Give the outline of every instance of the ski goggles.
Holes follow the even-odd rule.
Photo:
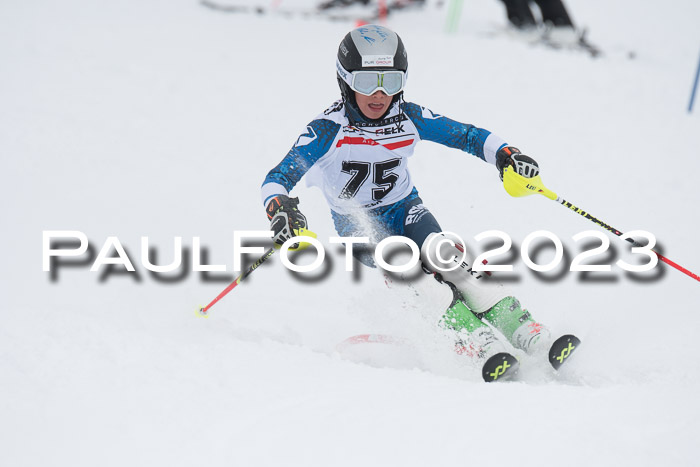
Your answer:
[[[380,90],[389,96],[392,96],[402,91],[405,86],[406,80],[406,72],[393,70],[389,71],[358,71],[350,72],[346,71],[338,59],[336,63],[338,73],[345,82],[349,85],[351,89],[366,96],[369,96]]]

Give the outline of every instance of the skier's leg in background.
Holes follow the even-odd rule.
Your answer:
[[[435,273],[437,278],[454,286],[461,294],[465,303],[476,316],[485,319],[505,336],[513,346],[529,353],[536,353],[549,348],[551,334],[547,328],[533,319],[528,311],[523,309],[520,303],[504,285],[494,280],[490,280],[486,274],[472,270],[473,260],[463,247],[447,242],[447,237],[440,233],[430,233],[421,247],[421,256],[425,265]],[[440,259],[449,260],[451,264],[446,264]]]
[[[513,26],[520,29],[533,28],[536,26],[536,22],[529,5],[529,0],[502,0],[505,6],[508,19]]]
[[[569,15],[561,0],[535,0],[542,13],[542,19],[545,26],[544,38],[546,43],[556,48],[575,48],[582,47],[594,56],[598,54],[597,49],[586,42],[584,38],[583,33],[575,28]]]
[[[555,27],[569,27],[573,28],[573,24],[567,11],[562,1],[563,0],[534,0],[540,9],[542,16],[543,23],[549,23]]]

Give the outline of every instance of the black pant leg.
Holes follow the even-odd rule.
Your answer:
[[[529,6],[529,0],[502,0],[506,8],[507,16],[511,24],[519,28],[534,27],[536,23]]]
[[[573,26],[573,24],[562,1],[563,0],[534,0],[537,4],[541,11],[544,23],[550,23],[555,26]]]

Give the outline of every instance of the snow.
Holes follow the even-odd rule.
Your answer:
[[[338,97],[333,60],[338,42],[354,23],[228,14],[201,7],[196,1],[147,0],[114,2],[33,0],[0,3],[0,142],[3,208],[0,337],[0,466],[72,465],[264,466],[389,465],[694,465],[694,442],[700,432],[700,379],[695,351],[700,283],[667,266],[633,277],[614,267],[611,273],[535,275],[514,252],[509,284],[531,312],[557,332],[575,332],[584,342],[574,359],[557,376],[542,363],[524,356],[521,381],[485,385],[476,370],[455,355],[434,325],[449,295],[437,283],[421,281],[421,297],[395,283],[389,289],[375,270],[345,271],[343,252],[327,240],[336,233],[321,195],[301,185],[294,192],[327,251],[327,270],[295,277],[274,257],[213,308],[209,320],[196,317],[195,309],[213,299],[232,279],[233,231],[267,229],[258,189],[265,174],[282,157],[308,122]],[[548,188],[621,231],[644,230],[654,233],[665,255],[694,272],[700,272],[696,207],[700,113],[686,113],[700,45],[700,4],[691,0],[566,2],[573,17],[606,52],[601,58],[531,46],[504,33],[505,15],[499,2],[466,2],[457,34],[444,34],[446,7],[398,14],[386,23],[401,35],[411,56],[407,98],[444,115],[490,129],[538,160]],[[570,258],[582,248],[570,238],[583,230],[603,230],[543,197],[511,198],[503,191],[493,167],[453,150],[423,142],[410,162],[422,198],[444,227],[469,239],[486,230],[503,230],[513,239],[515,253],[529,232],[548,229],[562,239]],[[120,239],[137,271],[90,272],[89,258],[51,273],[42,271],[42,231],[75,230],[86,233],[95,256],[111,235]],[[227,265],[227,273],[194,274],[191,262],[181,273],[151,274],[142,266],[140,237],[148,235],[160,265],[172,261],[174,237],[182,236],[187,259],[197,236],[207,254],[204,262]],[[350,336],[366,333],[395,335],[413,343],[403,350],[377,343],[340,353],[335,346]],[[612,237],[607,263],[631,258],[624,243]]]

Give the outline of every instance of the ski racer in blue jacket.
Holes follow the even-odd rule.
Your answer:
[[[374,244],[389,236],[405,236],[417,243],[425,267],[451,286],[457,299],[442,321],[463,335],[466,352],[484,358],[506,350],[488,325],[478,318],[486,319],[516,347],[531,354],[549,347],[550,332],[534,319],[500,283],[485,280],[486,276],[471,270],[468,256],[460,266],[450,271],[436,270],[433,266],[442,258],[462,258],[462,246],[440,241],[442,229],[433,215],[423,204],[406,165],[420,140],[431,141],[467,152],[497,167],[502,176],[504,167],[511,166],[522,175],[537,170],[537,163],[488,130],[455,121],[419,105],[403,100],[408,62],[403,42],[397,34],[383,26],[368,25],[352,30],[341,42],[336,60],[337,76],[342,98],[309,123],[282,161],[266,175],[261,192],[276,243],[282,244],[308,223],[298,207],[298,198],[289,198],[289,192],[306,175],[308,185],[320,187],[328,203],[338,234],[343,237],[369,237]],[[373,267],[369,255],[357,254],[358,260]]]

